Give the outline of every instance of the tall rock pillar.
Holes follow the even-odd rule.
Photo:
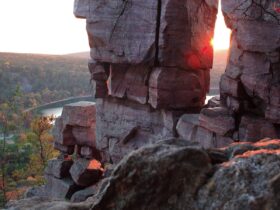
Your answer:
[[[218,0],[104,0],[75,0],[74,14],[79,18],[86,18],[90,49],[89,69],[96,86],[97,110],[96,117],[96,145],[103,155],[103,159],[116,163],[127,153],[148,143],[152,143],[163,138],[176,136],[176,124],[180,116],[187,112],[195,113],[199,112],[203,105],[209,88],[209,71],[212,67],[213,57],[213,49],[210,43],[213,34],[217,11]]]

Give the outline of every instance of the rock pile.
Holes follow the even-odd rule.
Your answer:
[[[183,116],[180,120],[177,126],[177,131],[182,138],[192,141],[198,141],[206,147],[216,147],[228,145],[228,143],[236,141],[251,141],[253,142],[265,137],[276,138],[280,138],[280,31],[280,13],[273,9],[273,1],[242,1],[222,0],[222,8],[227,25],[232,31],[230,51],[226,70],[221,79],[220,86],[220,98],[215,98],[208,104],[208,108],[203,109],[199,115],[196,115],[196,120],[192,121],[189,115]]]
[[[212,67],[213,57],[213,49],[211,45],[216,17],[218,0],[183,0],[179,1],[169,0],[118,0],[100,1],[76,0],[74,11],[76,17],[87,19],[87,29],[91,51],[90,55],[89,68],[96,85],[95,99],[97,98],[96,111],[96,148],[101,151],[102,159],[116,163],[120,161],[123,156],[131,151],[149,143],[153,143],[163,138],[176,136],[176,124],[181,114],[192,112],[198,113],[204,104],[205,98],[209,88],[209,71]]]
[[[49,197],[59,199],[70,199],[74,201],[80,201],[80,199],[84,200],[94,192],[91,186],[98,182],[103,177],[103,169],[100,160],[100,155],[96,148],[95,137],[95,116],[96,112],[94,103],[90,102],[79,102],[66,105],[63,109],[62,116],[56,119],[54,130],[55,143],[54,144],[55,148],[59,150],[61,154],[58,158],[49,161],[45,171],[45,176],[47,183],[45,187],[45,191]],[[81,198],[82,193],[84,197]]]

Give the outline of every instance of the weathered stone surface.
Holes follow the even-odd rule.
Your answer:
[[[72,128],[72,132],[75,139],[75,143],[80,146],[85,146],[94,147],[96,146],[95,139],[95,124],[91,127],[82,127],[76,126]]]
[[[109,75],[109,64],[99,63],[93,60],[89,60],[88,64],[89,70],[91,74],[91,79],[95,85],[95,90],[94,97],[97,98],[104,98],[108,96],[108,91],[107,82]]]
[[[201,111],[199,118],[199,125],[205,128],[222,136],[224,136],[229,133],[233,131],[235,128],[235,120],[232,114],[231,115],[229,111],[227,108],[221,107],[217,107],[215,108],[206,108]]]
[[[70,176],[69,171],[73,163],[73,161],[71,158],[67,158],[63,159],[61,158],[57,158],[59,159],[53,159],[49,160],[46,168],[45,169],[45,174],[55,176],[53,177],[60,178],[64,178]]]
[[[109,150],[116,160],[133,150],[141,147],[147,144],[149,144],[165,138],[172,137],[175,135],[175,127],[178,120],[183,113],[179,111],[153,110],[147,105],[142,105],[138,103],[110,98],[106,99],[98,99],[96,103],[97,113],[96,126],[96,139],[97,149],[103,151],[104,155],[109,161],[110,157]],[[137,134],[123,144],[121,141],[124,135],[130,132],[130,131],[136,127],[137,127]]]
[[[96,210],[103,209],[166,209],[195,209],[195,200],[193,195],[205,180],[212,167],[210,163],[210,159],[206,152],[193,146],[187,146],[186,142],[178,140],[174,142],[162,143],[142,148],[123,159],[121,163],[117,166],[107,184],[101,188],[99,192],[95,197],[92,209]]]
[[[280,150],[261,150],[263,149],[255,151],[249,151],[233,158],[233,159],[220,165],[218,169],[214,174],[199,191],[197,196],[198,198],[198,209],[207,209],[211,210],[218,209],[225,210],[248,209],[268,209],[277,210],[279,207],[279,186],[274,186],[279,182],[280,164]]]
[[[90,0],[75,0],[74,3],[74,15],[78,18],[85,18],[89,17],[90,11]]]
[[[240,80],[235,80],[230,78],[224,74],[225,75],[222,75],[220,83],[220,88],[221,94],[226,94],[235,97],[242,97],[244,95],[243,90],[242,84]]]
[[[45,175],[45,180],[46,178],[47,183],[45,186],[45,190],[48,195],[48,197],[55,199],[70,199],[71,197],[76,191],[81,190],[81,187],[77,186],[70,178],[58,179],[50,175]]]
[[[144,147],[132,153],[126,157],[118,164],[110,177],[101,182],[93,197],[89,198],[84,202],[76,204],[59,201],[53,201],[47,198],[40,198],[36,197],[8,203],[8,209],[43,209],[50,210],[91,209],[95,210],[156,209],[170,210],[179,209],[210,210],[218,209],[225,210],[248,209],[265,209],[278,210],[280,205],[279,194],[280,154],[280,139],[265,139],[256,143],[236,143],[231,145],[227,148],[205,150],[200,148],[185,141],[174,139],[170,139],[165,141],[161,141],[157,144]],[[76,197],[85,199],[87,193],[83,194],[86,191],[80,191],[82,195]]]
[[[215,96],[210,99],[209,100],[207,104],[207,108],[209,108],[220,107],[221,105],[220,96]]]
[[[20,200],[14,200],[9,202],[6,206],[8,210],[73,210],[73,209],[77,210],[81,210],[90,209],[91,203],[87,202],[79,203],[75,204],[64,201],[58,199],[52,200],[51,198],[41,197],[31,197],[33,198],[29,198]]]
[[[267,0],[266,1],[256,2],[240,0],[233,1],[231,0],[223,0],[222,3],[222,10],[226,18],[225,21],[226,19],[227,26],[233,29],[237,27],[237,23],[240,21],[247,21],[247,20],[252,22],[252,25],[256,25],[255,24],[254,20],[258,20],[261,24],[263,22],[266,24],[274,23],[277,24],[279,23],[280,15],[277,11],[273,4],[276,2]],[[258,35],[252,35],[253,37],[256,36],[260,36]],[[248,34],[249,37],[252,34]],[[269,41],[270,40],[266,40],[264,41]]]
[[[84,187],[89,186],[97,182],[101,179],[103,173],[103,169],[100,162],[94,159],[90,160],[82,159],[80,158],[76,160],[75,159],[74,163],[71,168],[70,171],[71,176],[76,184]]]
[[[54,148],[58,150],[63,153],[71,155],[73,154],[75,150],[75,146],[73,145],[69,146],[65,146],[56,142],[54,142]]]
[[[216,146],[214,140],[215,140],[213,132],[206,129],[200,126],[198,126],[194,137],[194,141],[199,143],[202,147],[208,149],[208,148],[212,148]]]
[[[90,1],[90,13],[87,17],[87,28],[91,50],[91,57],[96,60],[104,62],[115,63],[132,63],[134,64],[154,61],[156,47],[155,42],[157,23],[158,1],[149,1],[145,0],[135,1],[110,0],[106,1]]]
[[[81,150],[80,152],[82,157],[88,159],[92,159],[94,156],[94,152],[93,148],[87,146],[83,146],[82,145]]]
[[[236,113],[240,111],[243,107],[242,105],[243,105],[242,101],[238,100],[238,99],[233,97],[227,96],[226,100],[226,104],[228,108],[232,111]]]
[[[242,117],[241,122],[239,128],[239,137],[240,141],[256,141],[261,138],[277,138],[277,132],[275,126],[271,123],[264,119],[252,116],[246,116],[246,115]]]
[[[56,143],[60,144],[61,145],[67,146],[71,146],[75,145],[75,139],[72,133],[72,127],[68,125],[65,126],[63,123],[63,121],[62,117],[60,117],[55,120],[55,124],[54,126],[53,133],[52,131]]]
[[[251,51],[256,52],[271,52],[275,50],[280,47],[279,36],[280,38],[280,26],[279,24],[269,23],[262,21],[253,21],[247,20],[249,21],[238,21],[237,30],[237,41],[241,47],[242,49]],[[280,19],[280,14],[279,17]]]
[[[280,107],[280,82],[279,84],[271,86],[270,95],[270,104],[273,106]]]
[[[184,114],[179,120],[176,127],[177,132],[180,138],[181,138],[188,141],[193,141],[196,133],[197,126],[199,123],[199,114]]]
[[[270,63],[267,57],[264,53],[246,52],[244,52],[240,58],[240,64],[242,67],[242,73],[248,75],[262,75],[270,73]]]
[[[148,99],[148,78],[151,70],[150,67],[143,65],[137,65],[137,66],[118,64],[112,64],[110,70],[110,76],[108,82],[109,91],[109,95],[120,98],[127,98],[134,101],[138,102],[142,104],[146,104]]]
[[[232,138],[228,137],[226,137],[217,135],[215,136],[214,145],[215,147],[220,148],[226,147],[235,142],[234,141]]]
[[[213,56],[213,50],[210,44],[211,39],[213,36],[215,22],[217,13],[218,1],[193,0],[189,1],[185,0],[162,0],[161,5],[160,32],[159,39],[159,61],[162,66],[177,67],[185,69],[208,69],[212,68]]]
[[[98,189],[98,185],[93,185],[91,186],[86,188],[82,190],[78,191],[72,195],[71,200],[71,202],[82,202],[87,200],[87,198],[96,194],[99,188]]]
[[[268,106],[266,109],[265,114],[265,118],[271,122],[275,123],[280,124],[280,107],[278,106],[279,107],[275,106]]]
[[[269,101],[269,95],[270,85],[272,80],[272,76],[270,75],[247,75],[243,74],[241,77],[241,80],[245,90],[248,95],[253,98],[253,97],[257,97],[261,99],[265,102],[268,103]]]
[[[241,155],[249,151],[264,150],[276,150],[280,149],[280,141],[276,139],[266,138],[267,139],[263,139],[254,143],[252,142],[242,142],[234,143],[227,147],[225,150],[226,153],[229,158],[233,158],[234,156]]]
[[[156,68],[151,74],[149,81],[149,102],[153,108],[167,108],[165,109],[171,108],[175,109],[182,108],[189,108],[202,107],[204,104],[206,94],[205,87],[206,82],[201,78],[194,72],[190,72],[174,68]]]
[[[79,102],[65,105],[63,109],[62,116],[64,126],[65,125],[75,126],[86,127],[91,127],[95,122],[95,117],[96,112],[95,107],[95,103],[91,102],[83,101],[81,101]]]

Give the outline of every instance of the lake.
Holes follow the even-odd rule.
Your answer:
[[[61,116],[63,108],[63,106],[56,106],[52,107],[49,107],[45,109],[40,110],[39,113],[43,116],[47,116],[54,115],[55,117],[56,118],[60,116]],[[210,99],[216,95],[210,95],[206,97],[205,104],[207,104]],[[70,104],[66,102],[64,105],[68,104]]]

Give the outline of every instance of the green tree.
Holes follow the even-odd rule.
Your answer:
[[[1,140],[0,149],[1,150],[0,157],[0,163],[1,167],[0,170],[1,182],[0,189],[2,193],[2,204],[5,204],[7,201],[6,192],[7,194],[7,170],[9,163],[9,159],[7,156],[7,141],[16,134],[16,131],[20,124],[20,118],[21,112],[20,105],[21,105],[20,101],[21,93],[19,87],[17,87],[13,94],[13,95],[10,100],[9,100],[4,103],[0,104],[0,142]]]

